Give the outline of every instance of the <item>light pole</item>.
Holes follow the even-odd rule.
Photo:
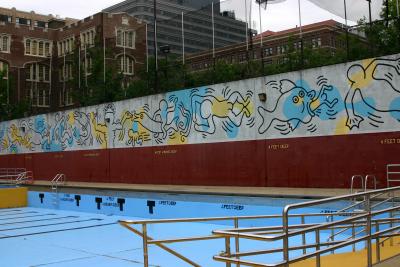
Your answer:
[[[154,78],[154,90],[157,94],[158,88],[158,66],[157,47],[157,11],[156,0],[153,0],[154,22],[154,46],[155,60],[154,67],[155,65]]]
[[[347,60],[349,60],[349,35],[348,28],[347,11],[347,7],[346,0],[344,0],[344,9],[346,29],[346,46]]]

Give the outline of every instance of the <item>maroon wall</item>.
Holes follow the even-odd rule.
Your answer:
[[[400,152],[400,137],[398,133],[371,134],[314,137],[219,143],[155,147],[76,151],[68,152],[23,154],[0,156],[0,167],[24,167],[34,172],[35,179],[49,180],[57,173],[65,173],[70,181],[107,182],[141,184],[215,185],[234,186],[316,187],[337,188],[349,187],[351,176],[355,174],[373,174],[377,176],[379,182],[378,187],[386,186],[386,164],[399,162],[398,156]]]

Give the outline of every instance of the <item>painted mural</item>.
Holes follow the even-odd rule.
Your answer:
[[[133,147],[189,144],[313,136],[354,134],[374,132],[391,132],[400,130],[400,54],[387,57],[373,59],[259,78],[178,91],[170,93],[43,115],[0,123],[0,154],[5,154]],[[267,97],[265,103],[259,100],[259,93],[265,93]]]

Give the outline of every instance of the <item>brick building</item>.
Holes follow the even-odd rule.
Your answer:
[[[267,31],[254,37],[251,44],[242,43],[219,48],[215,50],[215,57],[213,57],[213,50],[193,54],[186,57],[186,62],[192,71],[196,71],[206,69],[213,65],[214,61],[224,61],[228,63],[237,63],[246,62],[248,57],[254,60],[259,60],[263,58],[265,64],[283,64],[287,59],[287,55],[289,51],[299,51],[301,48],[301,35],[303,40],[303,46],[315,49],[328,49],[333,55],[339,50],[346,50],[346,41],[344,37],[346,26],[333,20],[328,20],[303,26],[301,34],[298,27],[277,32]],[[355,33],[350,32],[351,35],[355,36],[359,39],[364,39],[359,33]]]
[[[49,15],[40,15],[33,12],[24,12],[13,9],[6,9],[0,8],[0,71],[3,71],[7,84],[8,98],[10,103],[20,102],[25,99],[31,105],[31,113],[48,112],[79,104],[72,97],[73,90],[81,90],[90,75],[93,62],[90,51],[97,49],[100,53],[104,67],[103,71],[111,67],[123,74],[123,79],[126,83],[135,78],[135,71],[146,63],[146,36],[145,23],[124,13],[113,14],[102,12],[81,20],[69,19],[62,19]]]

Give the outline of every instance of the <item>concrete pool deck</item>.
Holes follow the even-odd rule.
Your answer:
[[[113,183],[100,183],[78,182],[73,182],[67,181],[66,185],[60,186],[60,188],[98,189],[100,190],[105,189],[109,190],[130,191],[150,192],[171,193],[203,194],[222,195],[255,196],[264,197],[262,196],[279,197],[302,198],[320,198],[337,196],[349,194],[350,190],[349,189],[335,188],[306,188],[262,187],[254,187],[204,186],[174,185],[129,184]],[[44,189],[51,187],[51,181],[36,180],[32,185],[32,187],[40,187]]]

